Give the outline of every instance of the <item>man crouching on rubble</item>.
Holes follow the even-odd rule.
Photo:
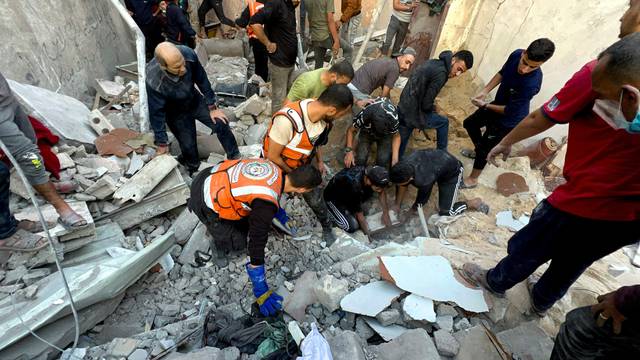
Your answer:
[[[273,315],[280,309],[282,297],[270,290],[266,282],[264,252],[272,222],[279,208],[279,200],[282,193],[306,193],[321,184],[322,178],[319,170],[309,165],[297,168],[286,175],[277,165],[267,159],[247,159],[243,160],[228,160],[202,171],[194,178],[191,188],[191,196],[188,206],[206,226],[213,239],[212,249],[216,248],[219,266],[226,266],[226,254],[233,250],[237,251],[247,248],[247,236],[250,262],[246,264],[246,269],[253,286],[253,291],[262,314],[266,316]]]
[[[87,226],[87,221],[77,213],[60,197],[46,172],[42,157],[36,144],[36,136],[27,116],[14,96],[5,78],[0,73],[0,139],[19,164],[29,182],[37,192],[53,205],[59,215],[58,222],[68,229],[79,229]],[[32,251],[45,245],[29,244],[29,232],[38,232],[38,225],[29,221],[23,221],[19,222],[11,215],[9,207],[9,189],[10,171],[8,165],[0,160],[0,250],[11,250],[15,251],[26,250]]]
[[[225,114],[217,108],[215,94],[205,72],[194,51],[188,47],[176,45],[168,42],[163,42],[156,47],[154,59],[149,62],[146,69],[147,75],[146,84],[148,95],[150,122],[155,138],[155,143],[158,147],[157,155],[168,153],[168,139],[166,129],[167,125],[178,141],[181,151],[178,161],[186,167],[190,174],[196,172],[200,165],[197,147],[195,119],[199,121],[208,127],[216,134],[226,153],[228,159],[236,159],[240,157],[238,146],[228,124],[228,120]]]

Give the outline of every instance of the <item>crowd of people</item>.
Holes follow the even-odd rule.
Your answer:
[[[145,35],[151,56],[147,68],[150,119],[159,155],[168,152],[167,125],[181,147],[179,160],[194,177],[188,206],[207,227],[221,263],[234,252],[248,250],[249,258],[246,267],[260,311],[269,316],[280,310],[282,298],[267,285],[264,253],[271,225],[275,222],[288,232],[287,215],[282,209],[283,194],[301,194],[320,222],[323,241],[330,246],[335,240],[334,225],[348,232],[371,233],[363,211],[365,202],[376,192],[382,212],[381,223],[391,225],[391,210],[402,220],[423,209],[437,183],[439,216],[456,216],[469,209],[488,213],[489,208],[481,199],[460,200],[460,190],[475,187],[486,163],[509,155],[513,145],[559,124],[569,124],[568,145],[564,174],[567,181],[534,209],[530,222],[510,239],[507,256],[490,270],[468,262],[460,272],[470,282],[500,297],[517,284],[528,279],[532,313],[542,317],[593,262],[640,239],[640,170],[636,162],[640,154],[640,0],[633,0],[621,21],[620,40],[578,70],[558,92],[540,108],[530,111],[530,102],[543,86],[542,66],[555,52],[555,44],[547,38],[536,39],[525,49],[514,49],[498,72],[471,102],[479,109],[463,122],[475,149],[464,149],[461,155],[475,159],[472,171],[465,180],[462,162],[448,152],[449,122],[434,101],[448,80],[461,75],[473,67],[475,58],[470,50],[446,51],[416,67],[416,51],[402,46],[413,12],[419,5],[414,1],[396,0],[381,57],[366,63],[354,71],[349,59],[352,51],[350,24],[359,22],[360,1],[342,1],[342,16],[336,21],[334,0],[305,0],[302,20],[294,14],[300,0],[249,1],[241,16],[234,22],[225,16],[221,1],[205,0],[198,10],[201,35],[207,11],[214,9],[222,24],[247,28],[256,61],[256,73],[272,83],[272,120],[264,139],[262,158],[242,159],[225,115],[218,107],[216,95],[193,49],[197,34],[187,20],[188,1],[127,1],[127,7]],[[601,297],[591,310],[584,308],[570,312],[556,340],[553,358],[628,358],[630,354],[640,355],[640,286],[632,286]],[[0,136],[24,168],[34,188],[56,207],[65,226],[82,226],[87,223],[61,200],[45,176],[24,115],[4,79],[0,77]],[[326,169],[322,148],[327,145],[334,122],[353,119],[345,134],[344,167],[323,186]],[[211,128],[224,147],[228,159],[196,174],[200,164],[196,143],[195,120]],[[10,242],[20,225],[8,211],[8,168],[0,161],[0,237]],[[316,69],[300,75],[294,72],[298,46],[296,27],[305,32],[307,20]],[[420,149],[407,154],[412,133],[435,128],[437,139],[436,149]],[[388,98],[400,74],[412,70],[397,105]],[[412,205],[401,214],[403,201],[410,185],[418,190]],[[546,261],[551,263],[540,279],[530,277]],[[395,201],[387,200],[387,188],[396,185]],[[332,49],[332,65],[325,67],[328,49]],[[497,92],[492,102],[486,99],[497,86]]]

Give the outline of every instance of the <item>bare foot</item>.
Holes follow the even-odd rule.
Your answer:
[[[479,179],[470,177],[463,180],[463,184],[461,186],[462,189],[472,189],[477,187],[478,183],[478,180]]]

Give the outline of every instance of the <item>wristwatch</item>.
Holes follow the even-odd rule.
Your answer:
[[[352,148],[350,147],[346,147],[345,150],[346,153],[352,152]]]

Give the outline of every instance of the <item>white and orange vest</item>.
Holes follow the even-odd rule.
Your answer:
[[[244,159],[240,160],[227,160],[211,168],[211,175],[205,180],[203,189],[206,206],[218,214],[220,218],[228,220],[238,220],[249,215],[251,211],[251,203],[258,198],[279,206],[279,199],[282,192],[284,177],[282,170],[274,163],[266,159]]]
[[[273,115],[272,123],[265,137],[263,145],[263,156],[267,158],[270,139],[268,135],[277,116],[284,116],[293,124],[293,137],[285,146],[281,154],[284,161],[290,168],[294,169],[309,163],[313,154],[314,146],[309,136],[304,123],[304,117],[301,106],[301,102],[299,101],[290,104]]]
[[[264,4],[255,0],[248,0],[247,5],[249,12],[250,17],[252,17],[257,13],[263,8],[264,8]],[[250,39],[251,38],[257,38],[250,26],[248,26],[247,29],[247,33]]]

